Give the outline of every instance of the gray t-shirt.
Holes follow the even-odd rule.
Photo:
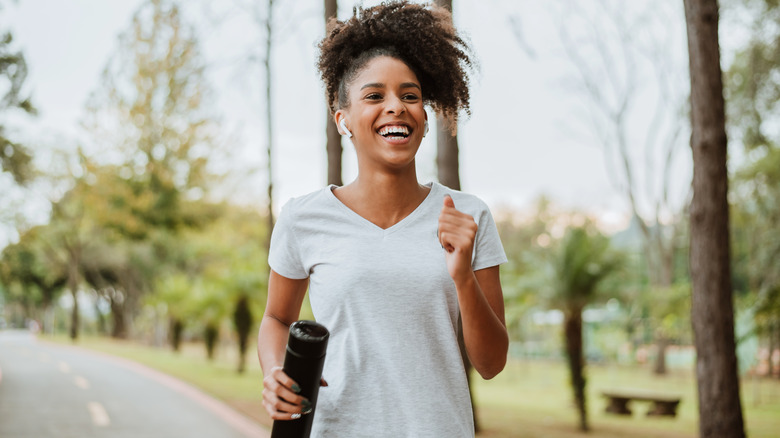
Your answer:
[[[335,197],[332,186],[289,201],[283,209],[273,232],[269,260],[272,270],[285,277],[295,279],[310,278],[310,302],[316,320],[331,332],[323,375],[330,385],[320,389],[311,437],[323,438],[368,437],[408,438],[474,437],[474,428],[467,382],[457,343],[458,305],[456,290],[446,268],[444,252],[437,238],[438,221],[445,193],[451,196],[457,209],[472,216],[478,225],[472,267],[477,270],[505,263],[506,259],[493,219],[486,205],[474,196],[451,190],[437,183],[431,183],[429,195],[411,214],[390,228],[382,229],[348,208]]]

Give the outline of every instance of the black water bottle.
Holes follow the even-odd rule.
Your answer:
[[[312,405],[312,412],[293,420],[275,420],[272,427],[271,438],[306,438],[310,436],[320,384],[329,334],[328,330],[322,325],[313,321],[302,320],[291,324],[283,367],[283,371],[299,385],[301,389],[299,394],[309,400]]]

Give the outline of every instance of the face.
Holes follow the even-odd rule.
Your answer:
[[[335,116],[337,125],[344,119],[346,126],[353,134],[352,140],[355,146],[360,166],[369,165],[377,165],[389,168],[402,168],[413,164],[415,155],[423,138],[426,115],[423,105],[420,83],[414,73],[403,61],[387,56],[379,56],[369,61],[347,88],[349,106],[336,112]]]

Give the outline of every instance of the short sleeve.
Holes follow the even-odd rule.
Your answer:
[[[303,279],[308,277],[308,273],[302,263],[300,255],[301,250],[296,237],[295,225],[294,200],[291,200],[284,206],[272,232],[268,261],[270,267],[277,273],[285,277],[292,279]]]
[[[499,265],[508,261],[500,239],[497,228],[489,208],[482,202],[482,208],[479,215],[477,235],[475,241],[475,247],[472,265],[473,270],[478,270]]]

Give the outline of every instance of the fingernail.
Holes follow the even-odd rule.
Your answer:
[[[291,387],[292,391],[296,393],[299,393],[301,390],[300,386],[296,383],[294,383]]]
[[[291,415],[291,419],[293,419],[293,420],[301,418],[302,413],[294,413],[292,414]]]
[[[306,399],[305,399],[303,400],[302,400],[301,404],[303,408],[304,413],[307,413],[311,411],[312,407],[312,405],[310,401]]]
[[[305,408],[302,410],[302,414],[307,415],[305,414],[310,414],[312,412],[312,408],[310,406],[309,408]]]

